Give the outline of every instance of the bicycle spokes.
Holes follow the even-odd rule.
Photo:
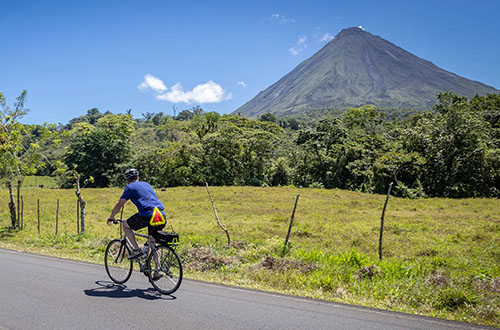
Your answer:
[[[166,294],[170,294],[176,291],[179,287],[182,280],[182,266],[179,258],[173,249],[167,246],[160,245],[154,255],[151,255],[148,261],[151,268],[150,279],[151,284],[160,292]]]

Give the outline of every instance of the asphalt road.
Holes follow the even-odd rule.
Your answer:
[[[108,278],[103,266],[23,253],[0,249],[0,329],[173,329],[177,330],[188,329],[270,329],[274,330],[281,329],[378,329],[382,330],[411,329],[489,329],[484,327],[461,323],[314,300],[185,280],[178,291],[172,296],[158,295],[142,274],[134,273],[126,285],[113,285]]]

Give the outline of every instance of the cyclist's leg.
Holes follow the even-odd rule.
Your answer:
[[[139,248],[133,232],[133,230],[132,230],[127,222],[123,222],[122,224],[125,235],[131,244],[134,249],[135,250]]]
[[[135,250],[139,249],[135,236],[133,231],[138,230],[147,226],[148,226],[148,223],[146,218],[141,216],[137,213],[128,218],[124,223],[123,221],[123,229],[126,236],[129,241],[134,249]]]
[[[155,243],[155,237],[154,239],[155,234],[157,231],[161,231],[165,226],[167,224],[163,224],[161,225],[157,225],[153,226],[149,225],[148,228],[148,235],[152,237],[151,240],[152,238],[153,243]],[[156,268],[159,268],[158,259],[158,255],[157,255],[152,258],[155,264]],[[149,249],[148,253],[148,257],[152,252],[152,249]]]

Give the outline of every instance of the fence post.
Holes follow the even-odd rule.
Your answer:
[[[40,234],[40,201],[41,200],[37,199],[37,215],[38,223],[37,227],[38,231],[38,234]]]
[[[24,205],[23,196],[21,196],[21,229],[25,228],[24,227],[24,215],[23,217]]]
[[[57,237],[58,233],[58,223],[59,207],[59,199],[57,199],[56,217],[56,229],[55,234]]]
[[[381,223],[379,241],[379,260],[382,260],[382,243],[383,237],[384,221],[384,217],[386,208],[391,191],[392,190],[393,182],[391,182],[389,186],[387,196],[384,205],[381,218]]]
[[[293,210],[290,222],[288,231],[285,242],[282,254],[285,255],[286,249],[287,243],[288,245],[289,236],[290,236],[293,223],[295,213],[296,209],[300,194],[298,194],[296,198],[295,204]]]
[[[77,198],[77,206],[76,210],[77,216],[77,235],[81,234],[80,233],[79,225],[80,219],[80,213],[79,215],[80,209],[80,202]]]

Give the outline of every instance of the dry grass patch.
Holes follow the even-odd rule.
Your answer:
[[[208,247],[191,247],[187,252],[184,261],[187,267],[196,271],[201,271],[205,272],[207,271],[219,269],[233,264],[239,261],[236,257],[229,257],[217,255],[212,248]]]
[[[258,265],[258,267],[269,270],[278,271],[296,271],[304,273],[308,273],[313,271],[317,269],[317,265],[311,262],[305,262],[300,260],[296,260],[284,258],[279,258],[269,255],[262,259],[262,261]]]

